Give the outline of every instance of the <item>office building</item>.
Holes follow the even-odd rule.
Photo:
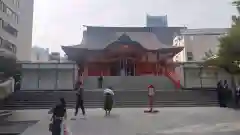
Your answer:
[[[22,61],[30,61],[31,59],[32,34],[33,18],[33,7],[34,1],[32,0],[0,0],[0,48],[5,51],[9,51],[16,55],[17,56],[17,60]]]
[[[165,16],[153,16],[147,15],[146,19],[146,23],[147,27],[168,27],[168,24],[167,15]]]
[[[206,29],[187,29],[181,30],[180,35],[179,35],[175,37],[173,42],[173,46],[182,47],[184,47],[183,51],[182,51],[176,55],[175,55],[173,60],[179,62],[198,61],[202,61],[206,59],[208,57],[213,57],[217,54],[218,50],[218,47],[220,43],[219,40],[219,38],[226,35],[228,31],[228,28],[210,28]]]
[[[44,49],[46,48],[42,48],[35,46],[33,48],[32,46],[31,53],[31,62],[48,62],[49,60],[49,49],[48,48]]]

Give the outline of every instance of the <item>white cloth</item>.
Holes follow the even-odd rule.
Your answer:
[[[67,125],[65,120],[64,120],[61,125],[61,135],[72,135],[72,132],[71,132],[69,127]]]
[[[108,88],[104,90],[104,94],[110,93],[108,94],[114,95],[114,93],[110,88],[109,90]]]
[[[154,88],[149,88],[149,96],[154,96],[155,94]]]

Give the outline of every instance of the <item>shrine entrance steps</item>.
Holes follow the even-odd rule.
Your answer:
[[[75,104],[75,100],[76,96],[74,91],[54,91],[48,90],[50,91],[18,91],[14,93],[6,99],[0,109],[10,110],[27,109],[47,109],[52,107],[58,101],[60,97],[64,97],[66,99],[68,108],[74,108]],[[180,90],[178,91],[157,91],[154,100],[154,107],[197,107],[214,106],[218,106],[217,96],[216,95],[216,91],[192,90]],[[148,100],[147,91],[130,91],[124,90],[126,91],[115,91],[115,103],[114,107],[119,108],[132,108],[136,107],[140,108],[144,108],[148,107]],[[86,108],[103,108],[103,91],[86,90],[84,94],[85,104],[84,102]]]
[[[148,75],[144,76],[104,76],[103,83],[103,88],[109,87],[110,86],[114,88],[114,89],[133,90],[143,90],[147,88],[150,84],[153,85],[156,89],[161,90],[172,90],[176,88],[175,85],[175,84],[172,80],[165,76],[155,76]],[[89,89],[98,89],[98,76],[89,76],[85,78],[84,79],[84,88]]]

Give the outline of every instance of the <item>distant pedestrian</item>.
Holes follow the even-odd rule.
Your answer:
[[[75,111],[75,115],[76,117],[78,113],[78,109],[81,108],[83,116],[85,116],[85,112],[84,103],[83,94],[84,90],[81,82],[79,81],[78,80],[75,86],[75,90],[77,90],[76,97],[76,102]]]
[[[98,81],[98,88],[103,88],[103,76],[101,76],[103,75],[99,76]]]
[[[228,88],[228,84],[227,80],[224,80],[224,82],[223,86],[225,90],[228,90],[229,86]]]
[[[21,86],[20,81],[17,81],[15,84],[15,91],[16,91],[20,90]]]
[[[224,80],[223,86],[223,90],[222,95],[224,107],[228,107],[227,106],[229,102],[232,98],[232,92],[229,88],[229,86],[227,80]]]
[[[217,84],[217,95],[220,107],[224,107],[223,98],[223,87],[221,79]]]

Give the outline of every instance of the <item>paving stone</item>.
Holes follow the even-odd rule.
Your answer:
[[[161,112],[154,114],[148,114],[144,113],[145,108],[138,108],[130,109],[124,108],[120,109],[117,108],[113,110],[111,116],[106,117],[104,116],[105,112],[101,109],[87,109],[87,119],[81,119],[81,115],[78,116],[76,120],[70,120],[73,116],[73,110],[68,110],[68,117],[67,124],[70,128],[73,135],[139,135],[206,135],[239,135],[240,131],[240,112],[235,110],[225,108],[209,107],[190,107],[188,108],[156,108]],[[14,118],[18,118],[18,120],[25,118],[31,119],[30,118],[34,119],[38,118],[40,121],[27,129],[21,135],[52,135],[48,130],[49,119],[49,115],[47,114],[47,110],[24,110],[22,111],[16,111],[13,115],[8,118],[8,120],[14,120]],[[17,117],[18,113],[20,117],[22,118]],[[35,117],[34,115],[39,115]]]

